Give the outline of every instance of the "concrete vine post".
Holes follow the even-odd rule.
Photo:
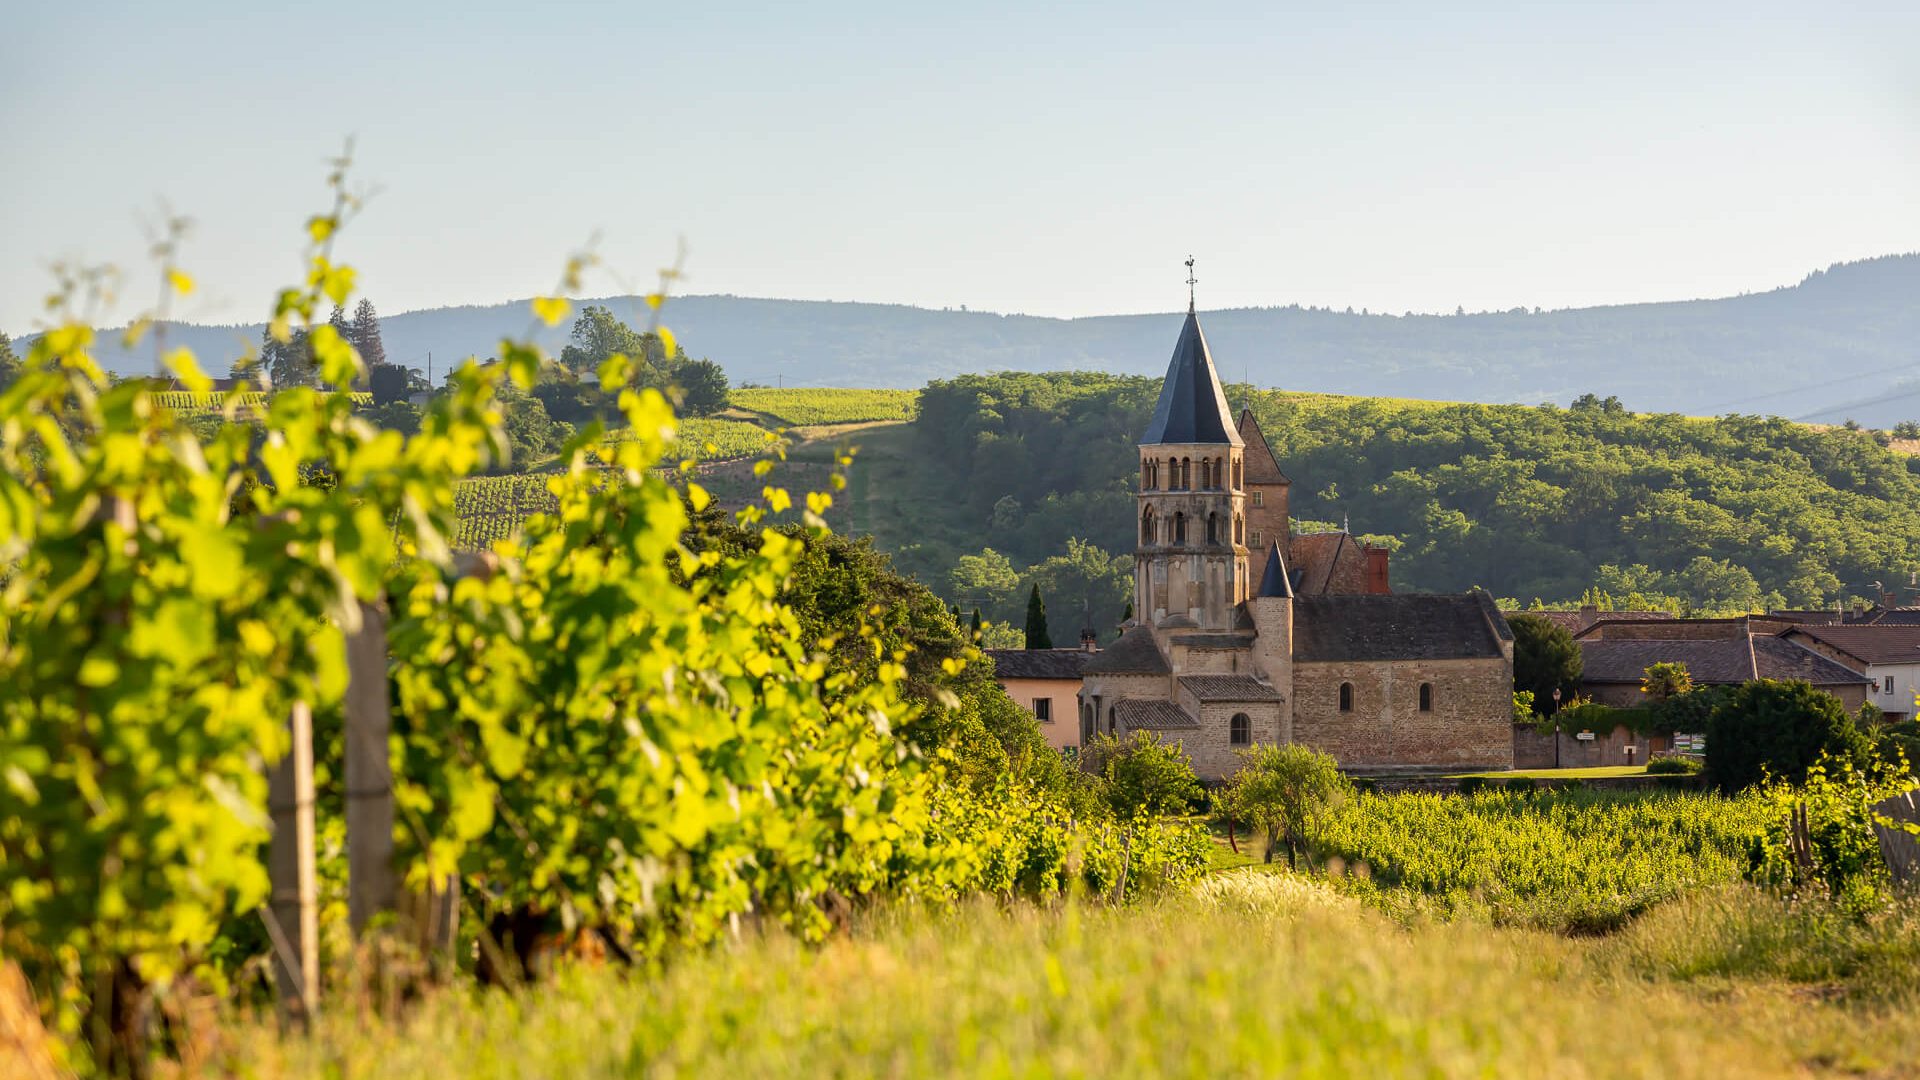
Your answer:
[[[356,933],[378,914],[396,910],[397,890],[393,833],[395,817],[389,738],[391,726],[387,636],[388,614],[382,602],[359,601],[359,626],[345,635],[349,678],[345,704],[345,811],[348,857],[348,909],[350,925]]]
[[[283,1008],[297,1023],[305,1023],[317,1009],[319,989],[319,946],[312,721],[309,704],[296,700],[289,715],[291,746],[269,774],[269,808],[273,826],[269,854],[271,897],[266,916],[274,947],[276,979]]]

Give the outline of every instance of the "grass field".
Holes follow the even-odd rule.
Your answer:
[[[270,1020],[228,1024],[207,1049],[203,1073],[260,1078],[858,1076],[1763,1077],[1819,1074],[1897,1076],[1920,1055],[1914,919],[1893,914],[1837,939],[1804,913],[1747,887],[1703,894],[1610,938],[1573,939],[1468,922],[1401,927],[1312,879],[1241,872],[1214,876],[1193,892],[1130,908],[974,906],[946,916],[880,909],[817,950],[749,932],[738,945],[682,959],[655,976],[576,967],[534,994],[439,992],[398,1018],[338,1000],[312,1039],[281,1039]]]

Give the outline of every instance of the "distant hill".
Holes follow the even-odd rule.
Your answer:
[[[1202,313],[1223,377],[1289,389],[1483,402],[1566,403],[1585,392],[1616,396],[1632,409],[1718,415],[1732,411],[1883,426],[1920,415],[1920,253],[1835,265],[1792,286],[1738,297],[1537,312],[1397,316],[1290,307],[1235,309]],[[1177,331],[1176,314],[1061,319],[873,304],[693,296],[671,301],[668,321],[690,352],[720,361],[735,381],[908,389],[961,373],[1007,370],[1096,370],[1125,374],[1160,374]],[[437,374],[467,354],[489,356],[501,335],[526,331],[529,305],[523,300],[487,306],[448,308],[386,316],[382,322],[389,358],[423,368],[431,350]],[[258,324],[233,327],[180,326],[172,335],[208,359],[235,356],[261,335]],[[114,371],[146,371],[152,359],[106,350],[102,358]],[[638,321],[646,309],[633,297],[591,299]],[[566,338],[566,325],[538,334],[556,351]]]

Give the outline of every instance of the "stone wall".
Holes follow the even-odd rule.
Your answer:
[[[1252,744],[1272,744],[1280,741],[1281,704],[1276,702],[1196,704],[1184,692],[1181,705],[1197,715],[1201,726],[1199,730],[1169,733],[1164,736],[1169,739],[1177,738],[1192,759],[1196,775],[1205,782],[1226,780],[1241,766],[1238,752],[1249,747],[1231,745],[1231,717],[1237,713],[1244,713],[1249,717]]]
[[[1609,732],[1595,732],[1593,740],[1581,740],[1574,734],[1543,734],[1526,725],[1514,725],[1514,769],[1568,769],[1646,764],[1651,758],[1669,752],[1672,742],[1666,734],[1638,736],[1621,727]],[[1631,756],[1625,752],[1630,745],[1635,750]]]
[[[1293,740],[1331,753],[1346,768],[1397,766],[1436,766],[1491,769],[1512,767],[1514,752],[1511,703],[1512,661],[1502,658],[1458,660],[1294,663]],[[1340,684],[1352,683],[1354,694],[1352,712],[1339,711]],[[1418,710],[1420,684],[1433,686],[1432,711]]]

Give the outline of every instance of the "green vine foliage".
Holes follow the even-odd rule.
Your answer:
[[[150,381],[113,385],[89,356],[90,330],[59,306],[60,325],[37,340],[20,376],[0,397],[0,951],[25,969],[49,1015],[74,1044],[76,1069],[137,1069],[148,1051],[138,1018],[185,973],[213,988],[260,938],[235,928],[266,899],[266,769],[287,750],[286,718],[297,701],[332,720],[345,690],[344,638],[367,603],[388,605],[397,835],[408,881],[458,874],[472,913],[536,917],[596,929],[631,956],[654,958],[671,945],[706,943],[757,919],[818,939],[848,905],[880,894],[942,903],[977,893],[1044,898],[1085,888],[1105,896],[1124,875],[1128,896],[1197,875],[1211,845],[1194,825],[1164,820],[1134,823],[1131,838],[1004,714],[1012,709],[942,605],[869,574],[827,573],[869,556],[827,533],[828,492],[803,495],[801,528],[769,526],[795,499],[772,485],[718,539],[696,523],[711,499],[665,466],[680,424],[658,391],[626,389],[634,364],[616,354],[599,369],[628,426],[617,442],[594,420],[566,443],[547,507],[476,562],[452,560],[455,483],[509,457],[499,391],[531,384],[545,358],[526,342],[502,341],[497,364],[462,368],[408,436],[368,424],[345,392],[235,390],[212,416],[184,417],[159,403]],[[351,346],[313,313],[348,301],[355,274],[330,254],[352,204],[336,171],[333,210],[309,220],[309,280],[278,294],[270,334],[282,343],[303,331],[322,383],[351,388],[366,374]],[[177,351],[165,361],[191,394],[210,392],[192,356]],[[543,297],[534,314],[552,325],[566,302]],[[162,280],[187,292],[166,244]],[[1016,766],[994,778],[982,761]]]
[[[1804,782],[1796,785],[1774,778],[1760,788],[1759,800],[1764,812],[1762,829],[1752,841],[1749,877],[1759,883],[1788,890],[1821,892],[1859,914],[1874,908],[1892,883],[1873,825],[1915,831],[1875,812],[1876,802],[1912,789],[1914,781],[1904,759],[1891,763],[1874,762],[1863,768],[1849,759],[1826,755],[1807,769]],[[1796,857],[1794,817],[1803,814],[1805,846]]]

